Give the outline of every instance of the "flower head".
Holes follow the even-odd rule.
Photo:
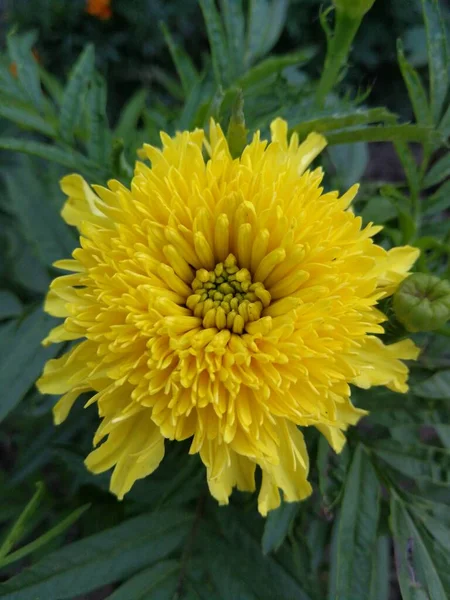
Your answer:
[[[146,144],[140,154],[151,161],[151,167],[138,161],[130,190],[116,181],[92,188],[78,175],[65,176],[61,185],[68,198],[62,217],[80,230],[80,247],[74,251],[72,260],[59,261],[55,266],[73,273],[54,279],[46,301],[46,311],[66,320],[50,333],[45,343],[79,340],[67,354],[48,362],[38,384],[42,392],[63,395],[53,410],[57,424],[64,420],[80,393],[95,391],[88,404],[96,403],[102,421],[93,443],[107,439],[86,458],[87,467],[96,474],[114,467],[110,488],[121,499],[137,479],[152,473],[164,456],[164,439],[192,439],[190,453],[199,453],[206,467],[210,492],[221,503],[227,503],[233,488],[254,491],[256,466],[263,470],[258,509],[264,514],[280,504],[280,488],[289,502],[309,496],[308,456],[300,426],[316,426],[338,452],[346,442],[343,432],[366,413],[350,403],[350,383],[360,386],[385,385],[399,392],[406,391],[407,367],[400,361],[417,357],[415,345],[408,340],[386,347],[374,334],[381,333],[384,316],[376,307],[377,302],[395,291],[419,253],[409,246],[385,251],[370,239],[381,229],[371,224],[362,229],[361,218],[347,210],[358,189],[356,185],[340,198],[337,192],[323,193],[321,169],[306,170],[327,143],[321,135],[311,134],[301,145],[295,133],[288,143],[287,124],[279,118],[272,123],[272,143],[261,140],[258,131],[238,159],[233,159],[221,128],[211,121],[209,135],[202,130],[161,136],[162,150]]]
[[[87,0],[86,8],[86,12],[92,16],[96,17],[101,20],[109,20],[112,15],[112,10],[110,5],[112,0]]]

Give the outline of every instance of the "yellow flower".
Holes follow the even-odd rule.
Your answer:
[[[140,153],[152,162],[150,166],[138,161],[130,190],[114,180],[107,187],[90,186],[78,175],[69,175],[60,182],[68,198],[62,217],[80,230],[80,247],[74,251],[72,260],[59,261],[55,266],[73,273],[54,279],[44,307],[50,314],[66,318],[43,343],[81,340],[61,358],[49,361],[38,384],[41,392],[62,395],[54,410],[56,424],[63,421],[81,392],[96,392],[87,404],[97,403],[101,423],[94,439],[94,446],[107,439],[86,458],[87,467],[96,474],[114,467],[110,489],[121,499],[137,480],[155,471],[164,455],[164,439],[179,440],[192,438],[190,453],[201,453],[211,493],[221,504],[227,503],[233,487],[246,491],[255,490],[255,467],[263,470],[258,509],[263,515],[280,504],[280,488],[288,502],[304,499],[312,492],[308,477],[308,453],[299,427],[316,426],[338,453],[346,442],[343,432],[366,413],[351,404],[349,383],[361,386],[383,385],[400,392],[406,392],[407,367],[400,360],[416,358],[418,349],[408,340],[386,347],[374,334],[382,333],[384,317],[375,304],[395,290],[417,257],[418,251],[408,246],[387,251],[373,243],[371,237],[381,229],[372,224],[362,229],[361,218],[347,210],[358,189],[356,185],[340,198],[337,192],[322,193],[322,169],[306,170],[327,143],[321,135],[311,134],[301,145],[295,133],[288,144],[286,122],[276,119],[272,124],[272,142],[268,144],[257,133],[238,159],[233,159],[220,126],[211,121],[208,137],[203,130],[178,133],[173,139],[162,132],[162,150],[146,145]]]

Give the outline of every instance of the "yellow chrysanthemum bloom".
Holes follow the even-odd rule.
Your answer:
[[[312,492],[308,479],[308,456],[300,426],[316,426],[338,453],[345,442],[343,432],[366,413],[351,404],[349,383],[365,388],[378,384],[405,393],[408,370],[400,359],[415,359],[418,351],[410,340],[386,346],[373,334],[382,333],[385,317],[375,306],[379,300],[393,293],[417,257],[419,251],[407,246],[386,251],[370,239],[381,228],[370,225],[362,229],[361,218],[347,210],[358,189],[356,185],[340,198],[337,192],[322,193],[322,169],[305,170],[326,145],[324,137],[312,133],[301,145],[295,133],[288,144],[286,123],[279,118],[272,123],[272,143],[261,140],[258,132],[239,158],[233,160],[221,128],[212,121],[208,137],[203,130],[179,133],[173,138],[161,133],[162,150],[146,145],[143,150],[152,167],[138,161],[130,190],[115,180],[92,189],[78,174],[64,177],[61,187],[68,197],[62,217],[80,230],[80,246],[69,260],[59,261],[56,266],[74,273],[54,279],[44,307],[51,314],[66,320],[52,331],[44,343],[81,340],[61,358],[49,361],[38,384],[43,393],[64,394],[54,408],[55,423],[62,423],[80,393],[96,391],[88,404],[96,402],[102,422],[94,438],[94,446],[107,439],[86,458],[87,467],[96,474],[114,467],[110,489],[121,499],[137,480],[155,471],[164,456],[164,439],[177,440],[192,438],[190,453],[199,453],[206,467],[210,492],[222,504],[227,503],[233,487],[253,492],[256,465],[263,471],[258,508],[263,515],[280,504],[280,488],[287,501],[301,500]]]

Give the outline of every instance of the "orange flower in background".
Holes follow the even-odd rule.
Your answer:
[[[102,20],[107,20],[111,18],[112,14],[111,4],[111,0],[87,0],[86,12],[89,14]]]

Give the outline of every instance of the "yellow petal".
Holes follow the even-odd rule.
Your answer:
[[[408,390],[408,386],[406,382],[408,377],[408,367],[400,360],[416,360],[421,350],[410,340],[404,340],[388,346],[385,346],[379,338],[369,336],[365,338],[364,345],[353,355],[349,361],[351,365],[359,370],[359,374],[352,382],[358,386],[365,389],[378,385],[384,385],[393,390],[399,392],[404,393]]]
[[[110,432],[106,441],[98,448],[89,454],[85,462],[88,469],[95,473],[101,473],[114,466],[110,487],[111,491],[120,499],[128,492],[136,481],[152,473],[159,465],[164,455],[164,439],[158,428],[151,419],[149,411],[141,412],[137,415],[120,423]]]

